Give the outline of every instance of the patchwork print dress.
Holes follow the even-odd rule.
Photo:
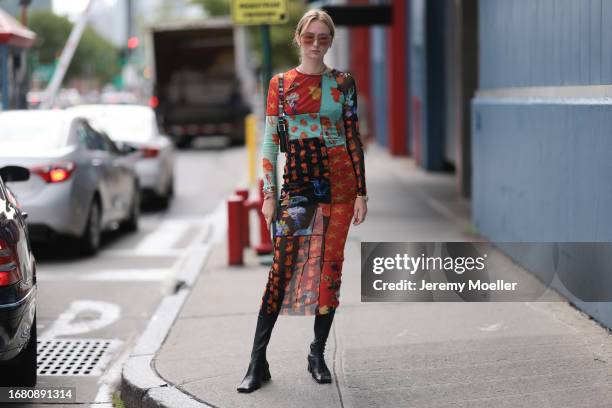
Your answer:
[[[353,214],[356,195],[366,195],[365,173],[363,147],[360,139],[357,112],[357,93],[354,79],[347,73],[331,70],[319,75],[303,74],[294,69],[284,73],[285,112],[288,125],[289,140],[280,196],[280,204],[277,208],[275,223],[274,257],[261,303],[261,312],[297,315],[325,314],[338,307],[345,243]],[[264,191],[276,188],[276,166],[279,149],[279,136],[277,132],[278,110],[278,74],[269,82],[263,152]]]

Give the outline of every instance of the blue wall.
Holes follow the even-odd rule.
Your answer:
[[[372,54],[371,58],[371,91],[373,99],[369,106],[373,109],[374,128],[376,137],[378,143],[384,146],[388,146],[388,115],[387,68],[386,59],[387,41],[386,39],[387,31],[386,27],[376,27],[370,29],[370,38]]]
[[[479,0],[480,30],[480,87],[485,89],[494,88],[534,86],[604,84],[612,84],[612,0]]]
[[[412,0],[408,8],[410,13],[409,24],[410,37],[409,64],[408,63],[410,88],[409,101],[409,109],[413,109],[413,99],[418,99],[421,103],[421,113],[419,118],[413,117],[414,111],[411,115],[412,126],[409,132],[413,141],[416,136],[414,133],[416,122],[420,123],[421,146],[427,133],[426,108],[426,72],[425,49],[426,45],[425,20],[425,0]],[[414,149],[414,144],[409,147]],[[413,156],[418,152],[412,152]],[[417,153],[422,156],[422,152]]]
[[[533,90],[530,98],[516,96],[512,92],[527,87],[554,86],[563,92],[563,86],[612,84],[612,0],[479,0],[479,11],[479,87],[482,95],[473,100],[472,125],[472,207],[474,223],[482,234],[493,241],[550,242],[612,242],[612,100],[593,98],[542,98]],[[571,301],[608,327],[612,327],[612,303],[586,303],[567,292],[558,282],[555,287]],[[574,269],[575,276],[595,291],[610,273],[610,264],[606,262]],[[529,254],[511,254],[522,265],[529,265]],[[494,97],[485,91],[499,88],[512,88]],[[532,272],[543,278],[549,272],[531,268]],[[566,255],[574,256],[571,247]]]
[[[444,133],[445,129],[444,92],[444,7],[444,3],[440,1],[412,0],[409,7],[410,13],[409,23],[410,29],[410,93],[409,101],[411,106],[413,98],[417,98],[421,103],[420,131],[421,141],[420,157],[422,167],[429,170],[439,170],[443,168],[444,154]]]
[[[473,138],[473,181],[474,193],[472,202],[473,218],[478,228],[490,238],[499,241],[612,241],[612,102],[579,104],[568,102],[551,103],[547,102],[498,101],[490,99],[476,99],[473,104],[474,113]]]

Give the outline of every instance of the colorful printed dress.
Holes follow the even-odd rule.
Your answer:
[[[360,139],[357,112],[357,93],[354,79],[347,73],[331,70],[319,75],[304,74],[292,69],[284,74],[285,111],[289,132],[289,139],[279,205],[276,212],[273,262],[261,303],[261,312],[295,315],[325,314],[338,307],[345,243],[353,214],[356,195],[366,195],[365,173],[363,147]],[[279,150],[279,137],[277,132],[278,110],[278,74],[271,79],[268,92],[263,152],[264,191],[275,188],[276,163]]]

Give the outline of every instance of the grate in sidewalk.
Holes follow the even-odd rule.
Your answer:
[[[93,339],[67,339],[65,340],[53,339],[52,340],[38,341],[38,367],[37,371],[39,376],[98,376],[102,374],[104,369],[121,342],[117,340]]]

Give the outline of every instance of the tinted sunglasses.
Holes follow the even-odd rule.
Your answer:
[[[311,33],[305,33],[300,35],[301,40],[303,44],[309,46],[314,44],[316,39],[319,45],[324,47],[330,45],[332,40],[332,36],[328,34],[323,34],[316,36]]]

